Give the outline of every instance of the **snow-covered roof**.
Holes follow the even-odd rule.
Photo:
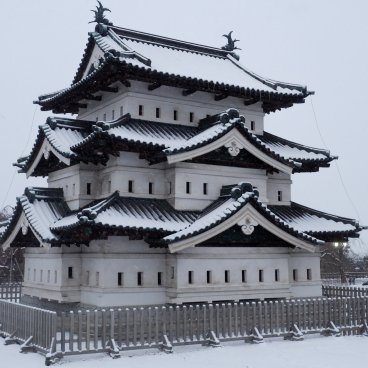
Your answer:
[[[254,226],[259,225],[291,245],[304,247],[310,250],[325,241],[333,241],[344,240],[348,237],[357,237],[359,231],[363,229],[355,220],[340,217],[321,212],[293,203],[289,206],[267,206],[259,201],[257,192],[249,183],[240,183],[236,185],[223,187],[220,197],[204,210],[199,212],[176,210],[164,199],[153,199],[129,197],[121,197],[117,191],[105,199],[97,200],[77,211],[70,211],[64,200],[61,189],[27,188],[24,195],[20,197],[15,211],[0,239],[1,243],[14,246],[37,246],[41,243],[48,243],[54,246],[66,243],[79,243],[88,244],[90,240],[109,235],[130,235],[139,236],[156,246],[167,246],[174,247],[184,241],[192,246],[207,240],[215,233],[221,233],[236,225],[246,225],[241,222],[249,215],[255,221]],[[28,227],[37,241],[30,241]],[[17,235],[22,231],[23,236]]]
[[[44,110],[56,110],[66,112],[78,112],[78,102],[84,99],[86,95],[95,93],[106,86],[122,79],[137,79],[152,83],[164,84],[178,87],[215,93],[222,93],[242,98],[251,103],[263,102],[264,111],[269,112],[284,107],[289,107],[295,102],[303,102],[305,97],[310,93],[305,86],[277,81],[262,77],[251,71],[239,63],[234,52],[228,51],[221,48],[195,44],[113,26],[107,26],[102,30],[100,25],[98,31],[90,33],[90,37],[79,68],[71,86],[59,91],[40,96],[36,103],[40,104]],[[99,54],[98,61],[91,57]]]
[[[106,163],[110,154],[116,154],[111,150],[131,150],[135,152],[150,152],[147,158],[152,163],[166,160],[170,163],[188,160],[205,155],[220,147],[226,147],[228,151],[227,157],[236,156],[238,152],[231,152],[233,144],[239,150],[244,149],[266,164],[283,172],[292,172],[315,171],[322,167],[328,167],[330,162],[337,157],[330,155],[330,151],[309,147],[286,140],[266,132],[261,135],[256,135],[247,128],[244,117],[240,116],[237,110],[231,109],[202,121],[198,127],[194,127],[134,119],[128,114],[112,122],[97,122],[58,118],[49,118],[46,124],[40,127],[39,135],[31,152],[27,157],[20,159],[16,165],[29,175],[46,175],[48,170],[53,171],[60,168],[60,165],[70,165],[80,161],[98,163]],[[44,153],[47,146],[52,154],[45,157]],[[238,161],[242,164],[240,155]],[[59,164],[54,163],[57,158]],[[50,159],[55,160],[48,163]]]

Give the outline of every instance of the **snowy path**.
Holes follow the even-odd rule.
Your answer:
[[[104,354],[67,357],[57,364],[67,368],[110,368],[119,367],[140,368],[144,367],[159,368],[193,368],[200,367],[223,368],[227,367],[236,368],[334,368],[365,366],[365,360],[368,343],[368,337],[360,336],[347,336],[345,337],[309,337],[301,342],[294,342],[279,340],[268,340],[263,344],[257,345],[245,344],[240,342],[224,344],[222,348],[210,348],[195,346],[177,347],[174,353],[169,355],[153,350],[123,352],[121,359],[113,360]],[[0,339],[0,358],[3,366],[22,367],[32,368],[44,366],[44,357],[37,354],[20,354],[18,345],[4,346],[3,339]]]

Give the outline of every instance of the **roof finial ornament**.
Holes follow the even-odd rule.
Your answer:
[[[103,7],[103,6],[99,0],[97,0],[98,4],[96,7],[97,10],[90,10],[95,13],[95,19],[88,23],[93,23],[95,22],[99,24],[110,25],[114,25],[106,18],[105,17],[104,12],[109,11],[107,12],[111,12],[111,10],[107,8]]]
[[[223,37],[227,38],[228,42],[225,46],[222,47],[222,49],[227,51],[232,52],[235,50],[241,50],[241,49],[235,46],[235,43],[240,41],[232,38],[232,35],[233,31],[231,31],[227,34],[224,34]],[[239,60],[239,56],[237,54],[233,53],[234,57],[238,60]]]

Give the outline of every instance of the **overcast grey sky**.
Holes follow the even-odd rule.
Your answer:
[[[361,223],[368,225],[367,181],[368,135],[366,106],[368,98],[368,57],[367,46],[368,24],[368,2],[364,0],[345,1],[327,0],[302,1],[290,0],[229,0],[225,1],[203,0],[168,0],[142,1],[104,0],[103,4],[113,12],[107,16],[114,24],[119,26],[215,46],[222,46],[226,41],[221,35],[232,30],[239,41],[241,61],[248,68],[264,76],[283,81],[304,84],[317,93],[312,98],[321,133],[332,154],[339,156],[339,166],[348,192],[359,213]],[[29,152],[35,140],[38,125],[43,124],[50,113],[43,113],[33,102],[39,95],[67,87],[74,77],[87,41],[88,34],[95,26],[87,23],[93,18],[90,10],[95,8],[96,1],[92,0],[0,0],[2,32],[0,67],[1,96],[0,103],[0,122],[2,126],[0,140],[2,179],[0,183],[0,204],[15,205],[15,197],[23,193],[25,186],[45,185],[45,181],[25,178],[25,174],[12,174],[17,170],[11,165],[18,157]],[[344,191],[334,162],[329,169],[323,169],[318,173],[293,175],[292,197],[294,201],[322,210],[347,217],[359,218]],[[316,126],[310,97],[306,103],[266,116],[265,129],[280,136],[308,145],[324,148]],[[362,240],[368,245],[368,231],[362,233]]]

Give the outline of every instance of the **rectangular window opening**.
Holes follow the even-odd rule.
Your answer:
[[[40,282],[43,282],[43,270],[40,270]]]
[[[193,271],[188,271],[188,284],[193,284]]]
[[[171,279],[174,279],[175,277],[175,269],[172,265],[171,270]]]
[[[72,186],[72,195],[75,196],[76,194],[76,186],[74,183]]]
[[[36,282],[36,269],[34,269],[33,272],[33,281]]]
[[[111,193],[111,181],[108,181],[108,187],[107,190],[108,188],[108,193]]]
[[[90,282],[90,272],[88,271],[86,271],[86,286],[89,286]]]
[[[73,267],[68,267],[68,279],[73,279]]]
[[[191,182],[186,182],[186,193],[189,194],[191,193]]]
[[[189,120],[191,123],[194,122],[194,113],[192,112],[190,112],[189,116]]]
[[[251,130],[253,130],[254,132],[255,128],[255,121],[251,121]]]
[[[129,193],[133,193],[133,188],[134,190],[133,185],[134,184],[133,180],[129,180],[128,185],[128,191]]]
[[[169,194],[172,194],[172,183],[170,180],[169,185]]]
[[[246,283],[247,281],[247,275],[246,270],[242,270],[242,283]]]
[[[52,271],[48,270],[47,275],[47,283],[50,283],[51,277],[51,272]]]
[[[178,120],[178,112],[179,111],[175,110],[173,112],[173,118],[175,121]]]
[[[264,271],[263,270],[259,270],[259,282],[264,282]]]
[[[106,113],[104,113],[103,116],[103,121],[106,121]]]
[[[298,273],[297,269],[293,269],[293,281],[298,281]]]
[[[115,118],[115,110],[112,110],[112,120],[116,119]]]
[[[138,272],[137,275],[137,282],[138,286],[142,286],[143,284],[143,272]]]
[[[124,112],[123,107],[123,106],[120,106],[120,116],[123,116],[123,110]]]
[[[96,286],[98,287],[100,284],[100,273],[98,272],[96,272]]]
[[[57,271],[54,271],[54,283],[56,284],[58,279],[57,276]]]
[[[207,271],[206,274],[207,284],[213,283],[212,282],[212,271]]]
[[[206,195],[208,194],[208,183],[203,183],[203,194]]]
[[[91,195],[91,183],[87,183],[86,186],[87,188],[86,189],[87,195]]]
[[[160,118],[161,117],[161,113],[160,108],[156,108],[156,118]]]
[[[118,272],[118,276],[117,280],[118,286],[122,286],[123,284],[123,272]]]
[[[312,269],[308,268],[307,271],[307,280],[312,280]]]
[[[283,200],[282,195],[282,191],[278,191],[278,201],[281,202]]]
[[[143,105],[139,105],[139,116],[143,116],[144,112]]]
[[[275,269],[275,281],[278,282],[280,281],[280,273],[279,269]]]
[[[229,283],[230,281],[230,272],[229,270],[225,270],[225,275],[224,273],[225,279],[225,283]]]
[[[157,282],[160,287],[162,284],[162,272],[158,272],[157,275]]]
[[[149,194],[153,194],[153,182],[149,182]]]

